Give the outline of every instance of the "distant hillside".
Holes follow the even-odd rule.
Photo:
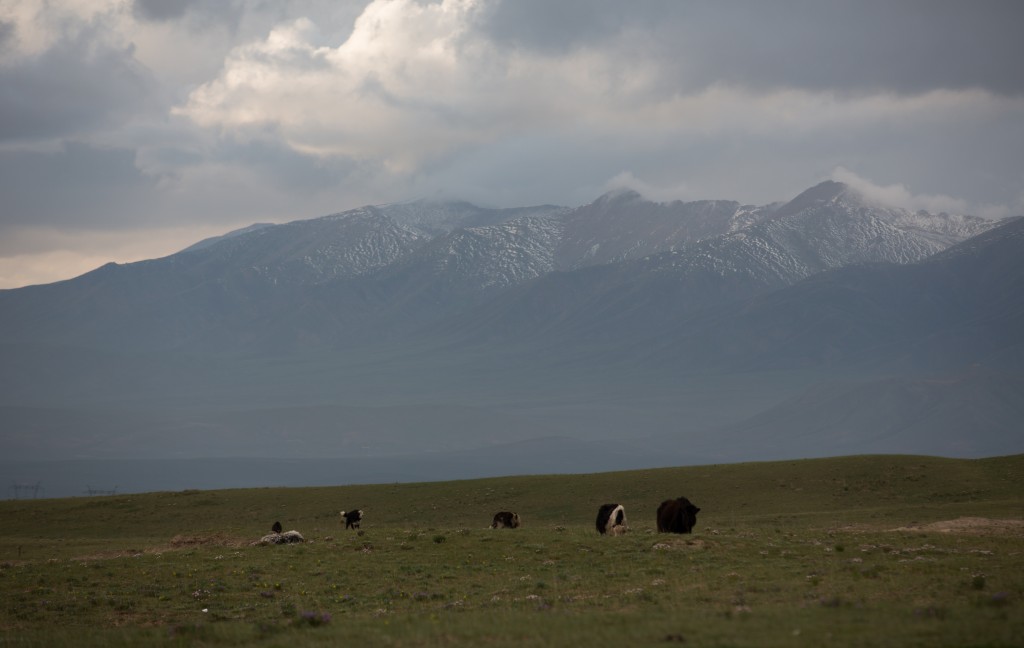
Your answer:
[[[787,447],[787,456],[890,451],[976,456],[1024,450],[1024,440],[1014,431],[1024,403],[1024,219],[995,222],[969,216],[912,212],[874,204],[844,184],[826,181],[785,203],[757,207],[726,200],[656,203],[628,191],[611,192],[584,206],[487,209],[460,202],[415,202],[362,208],[318,218],[233,232],[164,258],[124,265],[111,264],[69,281],[0,292],[0,451],[16,458],[274,456],[390,457],[421,452],[464,452],[464,461],[495,467],[516,451],[553,470],[593,465],[652,465],[664,458],[750,460]],[[564,439],[554,451],[545,439]]]

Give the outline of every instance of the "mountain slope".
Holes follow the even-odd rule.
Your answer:
[[[835,429],[843,393],[812,389],[830,380],[847,386],[861,406],[850,451],[871,440],[872,407],[896,420],[923,421],[908,438],[928,452],[926,407],[914,404],[916,380],[929,384],[979,362],[998,375],[1019,376],[1024,366],[1021,224],[884,208],[837,183],[822,183],[783,205],[748,207],[729,201],[653,203],[620,191],[571,211],[547,206],[492,211],[461,203],[416,203],[364,208],[321,218],[240,232],[163,259],[102,268],[67,282],[0,292],[0,406],[33,406],[0,411],[12,442],[43,457],[56,432],[101,439],[105,421],[142,421],[134,452],[228,450],[253,439],[252,449],[285,457],[301,452],[349,452],[376,430],[380,448],[457,448],[562,434],[590,442],[630,443],[670,430],[669,445],[683,438],[729,446],[721,431],[784,440],[795,436],[800,415]],[[1017,392],[997,392],[994,382],[959,381],[938,397],[975,414],[990,408],[988,444],[1016,414]],[[190,439],[181,449],[169,437]],[[967,421],[950,415],[959,430]]]
[[[752,455],[773,458],[805,457],[855,453],[912,453],[925,445],[942,456],[977,457],[1016,452],[1024,442],[1024,430],[1020,425],[1024,412],[1024,377],[976,370],[958,374],[947,374],[913,378],[886,378],[856,382],[834,381],[814,386],[740,424],[717,431]]]
[[[734,368],[801,367],[880,363],[925,368],[950,368],[973,362],[1013,362],[1020,359],[1024,328],[1024,217],[1011,221],[936,256],[910,265],[880,264],[847,267],[820,274],[716,314],[699,326],[693,326],[672,343],[673,349],[659,348],[669,357]]]
[[[562,347],[569,341],[607,342],[671,336],[671,329],[689,329],[688,318],[788,286],[823,271],[858,264],[884,262],[901,264],[921,260],[947,247],[939,239],[960,240],[994,226],[994,222],[957,216],[952,227],[947,215],[916,214],[912,231],[895,225],[908,220],[908,212],[866,205],[856,193],[840,183],[823,183],[777,209],[763,211],[740,229],[702,239],[695,228],[693,237],[679,235],[677,248],[615,263],[586,266],[595,256],[584,254],[576,256],[577,270],[551,273],[504,293],[471,312],[454,314],[436,326],[436,330],[490,342],[515,342],[540,336],[556,336],[551,345]],[[567,247],[581,214],[598,212],[598,221],[613,220],[605,213],[618,203],[628,211],[609,235],[612,240],[633,223],[638,204],[640,215],[652,212],[661,216],[664,209],[628,193],[610,195],[570,214],[560,249],[585,250],[590,238],[576,238],[585,244]],[[719,229],[734,230],[739,213],[750,214],[735,203],[680,204],[696,212],[718,209]],[[675,233],[686,232],[685,219],[677,222]]]
[[[771,213],[773,207],[744,207],[733,201],[709,201],[658,203],[645,200],[635,191],[613,191],[602,196],[593,202],[562,215],[564,233],[555,253],[558,269],[568,269],[619,262],[676,249],[688,243],[723,235],[758,222]]]

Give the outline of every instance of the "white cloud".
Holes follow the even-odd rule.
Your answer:
[[[280,138],[290,147],[305,154],[372,161],[398,175],[417,174],[429,165],[466,151],[530,133],[573,130],[582,138],[609,135],[623,142],[632,138],[638,143],[713,137],[812,138],[819,134],[876,128],[947,127],[969,113],[974,120],[1009,113],[1024,115],[1024,99],[995,95],[983,90],[934,90],[912,96],[888,93],[843,95],[832,92],[781,88],[758,90],[716,83],[689,91],[675,84],[674,62],[636,45],[636,34],[624,33],[600,43],[599,49],[581,45],[568,51],[529,50],[498,45],[475,27],[486,0],[448,0],[422,4],[413,0],[374,0],[358,18],[349,37],[338,46],[323,46],[314,21],[301,19],[278,25],[263,39],[232,49],[218,77],[195,89],[177,112],[200,124],[243,139]]]
[[[605,190],[626,189],[632,189],[647,199],[658,202],[669,202],[682,199],[692,199],[691,191],[685,183],[679,183],[667,185],[650,183],[639,178],[629,171],[625,171],[616,175],[605,183]]]
[[[618,106],[651,81],[642,62],[627,63],[606,52],[578,50],[557,58],[500,49],[473,30],[474,15],[483,3],[477,0],[448,0],[424,5],[411,0],[376,0],[364,10],[347,41],[336,47],[316,46],[316,26],[306,18],[277,26],[264,40],[236,48],[229,56],[219,77],[195,90],[179,112],[202,125],[223,129],[238,137],[265,137],[268,131],[283,138],[292,148],[312,154],[378,159],[394,171],[414,171],[421,163],[533,128],[560,127],[579,121],[603,122],[600,113],[618,113]]]
[[[123,9],[123,0],[67,0],[41,3],[37,0],[5,0],[0,6],[0,20],[14,25],[14,42],[16,56],[37,56],[52,47],[60,41],[79,37],[84,31],[105,30],[105,36],[124,43],[122,36],[116,36],[113,31],[100,29],[100,25]]]
[[[898,207],[912,211],[922,210],[934,213],[945,212],[953,214],[967,214],[990,218],[1002,218],[1010,215],[1007,207],[987,204],[971,205],[964,200],[941,194],[914,194],[903,184],[879,185],[843,167],[838,167],[831,173],[831,179],[845,184],[857,191],[870,201],[889,207]]]

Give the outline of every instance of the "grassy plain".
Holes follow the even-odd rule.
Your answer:
[[[349,644],[372,646],[673,645],[708,646],[1024,646],[1024,456],[971,460],[878,456],[693,467],[585,475],[534,476],[420,484],[172,492],[104,497],[0,502],[0,646],[327,646]],[[702,508],[694,535],[656,534],[653,514],[661,499],[685,495]],[[599,537],[592,522],[599,503],[624,503],[632,530],[623,537]],[[303,545],[250,547],[277,520],[307,537]],[[518,510],[525,524],[518,530],[493,531],[486,528],[495,510]],[[338,509],[363,508],[366,514],[361,534],[339,526]]]

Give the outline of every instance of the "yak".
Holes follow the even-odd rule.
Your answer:
[[[494,514],[492,523],[490,527],[491,529],[507,528],[514,529],[519,527],[521,523],[518,513],[506,511],[501,511]]]
[[[680,497],[676,499],[664,500],[657,509],[657,532],[684,534],[691,533],[696,524],[696,514],[701,510],[684,497]]]
[[[621,504],[605,504],[600,507],[598,513],[596,520],[596,527],[599,533],[604,534],[618,535],[626,531],[626,518],[624,508]]]
[[[340,514],[341,521],[345,522],[345,528],[359,529],[363,516],[363,510],[352,510],[350,511],[341,511]]]

